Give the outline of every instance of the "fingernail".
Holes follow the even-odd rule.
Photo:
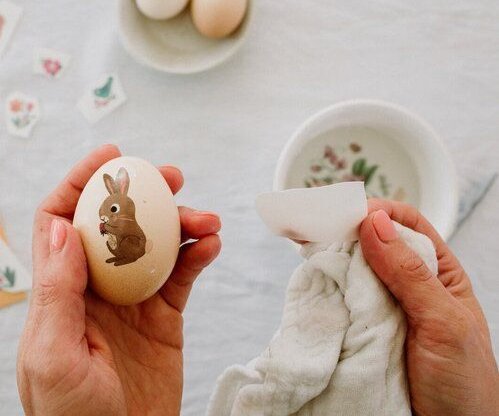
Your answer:
[[[384,242],[389,242],[397,239],[398,237],[397,231],[396,231],[392,221],[386,212],[382,210],[378,210],[374,215],[373,220],[373,224],[379,239]]]
[[[158,167],[161,169],[167,169],[174,170],[181,174],[182,174],[181,170],[175,166],[171,165],[162,165]]]
[[[219,217],[216,213],[205,211],[196,211],[196,215],[203,216],[209,216],[218,218]]]
[[[66,239],[67,234],[66,227],[62,220],[54,219],[51,224],[50,239],[50,252],[53,253],[61,251],[64,246]]]

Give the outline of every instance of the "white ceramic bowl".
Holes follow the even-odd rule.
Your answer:
[[[282,151],[276,170],[274,181],[274,191],[304,186],[301,181],[308,184],[311,177],[313,182],[319,178],[319,184],[324,165],[333,176],[340,175],[349,169],[353,171],[361,169],[358,162],[355,169],[355,158],[365,160],[359,163],[367,170],[372,156],[372,165],[378,166],[373,177],[379,184],[379,189],[391,189],[381,186],[383,175],[385,185],[401,181],[402,185],[397,185],[397,195],[403,195],[424,214],[445,240],[452,234],[456,222],[458,207],[457,175],[451,159],[442,142],[435,132],[424,120],[405,109],[393,104],[372,100],[355,100],[337,104],[325,109],[312,117],[302,124]],[[351,136],[351,142],[361,138],[362,146],[345,142]],[[366,151],[367,155],[357,156],[352,152],[359,152],[359,148]],[[333,156],[330,150],[325,152],[325,144],[336,149]],[[348,168],[337,170],[342,164],[346,164]]]
[[[179,74],[186,74],[204,71],[222,63],[232,56],[241,46],[244,42],[252,14],[251,0],[248,1],[248,8],[245,18],[237,30],[228,37],[221,39],[210,39],[201,35],[194,26],[191,18],[189,5],[179,16],[166,20],[153,20],[146,17],[138,10],[135,0],[118,0],[118,16],[120,37],[124,47],[134,59],[140,63],[160,71]]]

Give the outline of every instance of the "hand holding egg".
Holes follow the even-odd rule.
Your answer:
[[[104,164],[90,179],[84,189],[77,205],[73,223],[80,233],[85,250],[90,274],[90,282],[94,290],[103,298],[114,304],[132,304],[141,302],[153,295],[164,283],[170,274],[176,261],[180,243],[180,231],[179,214],[170,189],[157,169],[144,160],[130,157],[121,157]]]
[[[167,187],[173,195],[182,188],[183,179],[180,171],[172,167],[150,168],[148,163],[132,158],[120,158],[120,152],[115,146],[107,145],[96,150],[74,167],[66,178],[40,205],[35,218],[33,230],[33,291],[25,327],[20,343],[17,367],[20,397],[27,414],[143,414],[145,409],[153,409],[162,414],[179,414],[183,379],[182,348],[182,316],[192,285],[201,271],[214,260],[220,249],[219,231],[220,222],[216,214],[181,207],[163,219],[156,216],[147,222],[140,212],[148,205],[139,199],[140,191],[155,197],[146,201],[152,205],[151,211],[166,204],[175,205]],[[172,253],[180,252],[167,282],[150,298],[137,305],[116,306],[106,301],[87,288],[88,271],[86,258],[78,232],[71,224],[83,188],[88,190],[79,212],[80,220],[85,218],[81,209],[88,209],[90,223],[87,228],[101,253],[96,254],[95,264],[104,258],[104,266],[118,271],[152,261],[153,252],[162,253],[169,240],[176,240],[175,218],[180,221],[184,243],[179,249],[172,246]],[[129,294],[133,280],[148,279],[148,275],[127,276],[126,270],[121,278],[113,273],[109,278],[116,286],[118,296],[127,295],[120,285],[128,286]],[[129,241],[119,232],[99,233],[116,225],[123,231],[129,219],[134,223]],[[158,240],[149,226],[154,223],[160,228],[171,220],[172,230]],[[106,245],[112,234],[123,240],[114,249],[114,242],[109,244],[114,253]],[[157,259],[159,267],[164,267],[168,260],[160,254]],[[112,220],[112,216],[124,208],[126,216]],[[145,252],[142,256],[141,231],[146,237]],[[94,188],[101,194],[98,198],[89,194]],[[137,394],[137,385],[148,394]],[[150,175],[155,178],[149,187],[147,181]],[[135,222],[132,206],[128,198],[133,201],[135,208]],[[144,190],[135,189],[137,184],[145,186]],[[146,286],[140,282],[137,290]],[[152,248],[146,242],[152,239]],[[160,199],[165,194],[169,199]]]

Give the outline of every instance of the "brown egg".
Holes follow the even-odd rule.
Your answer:
[[[178,210],[171,191],[163,177],[157,169],[149,163],[141,159],[130,157],[121,157],[112,160],[102,166],[91,178],[84,189],[77,205],[73,223],[80,234],[87,259],[91,288],[104,299],[114,304],[127,305],[141,302],[155,294],[168,278],[175,264],[180,244],[180,224]]]
[[[221,38],[229,35],[235,31],[241,23],[247,10],[248,4],[248,0],[192,0],[191,9],[192,18],[195,26],[202,35],[212,38]]]

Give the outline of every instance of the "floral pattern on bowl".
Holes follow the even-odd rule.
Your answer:
[[[304,179],[304,186],[308,188],[328,185],[340,182],[353,181],[363,181],[365,186],[367,197],[386,198],[401,201],[406,200],[406,193],[403,187],[395,187],[389,180],[383,171],[383,167],[375,163],[370,163],[368,158],[363,153],[362,146],[355,142],[351,142],[347,147],[326,145],[322,154],[318,157],[310,161],[308,174]]]

